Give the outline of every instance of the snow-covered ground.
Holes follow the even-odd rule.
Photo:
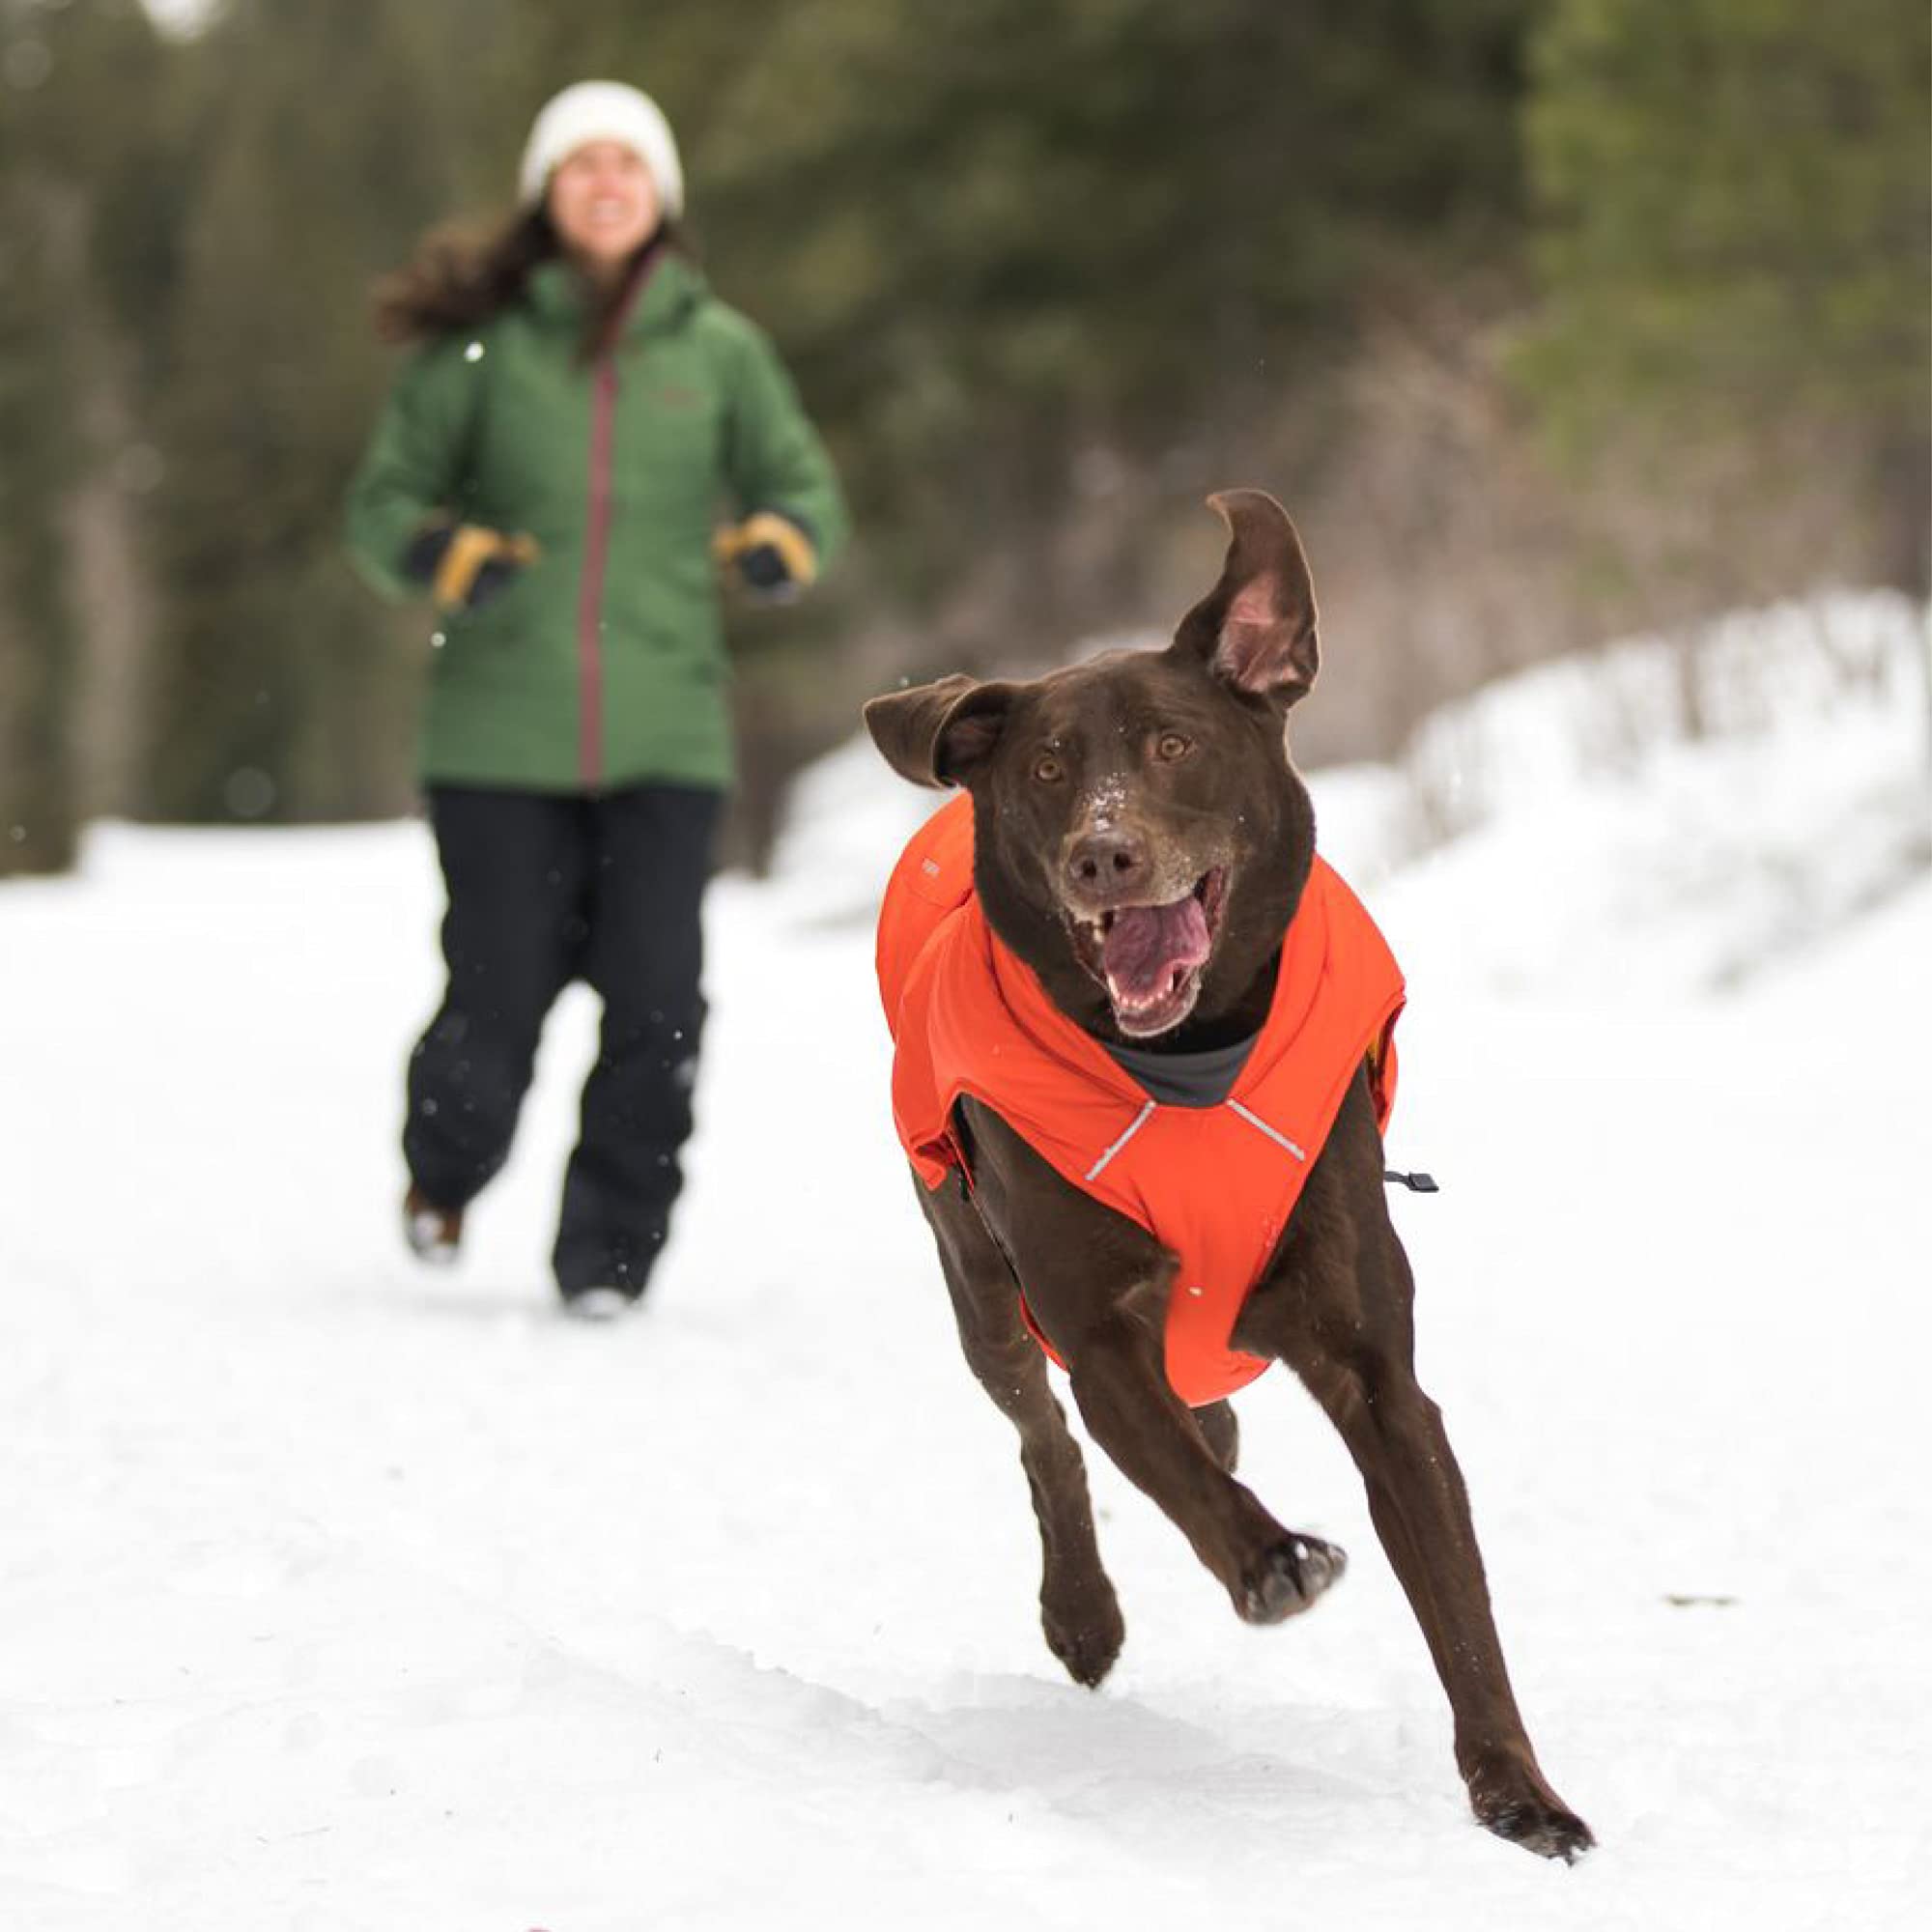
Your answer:
[[[425,1276],[397,1253],[397,1074],[436,991],[434,864],[417,826],[310,834],[98,832],[79,879],[0,890],[0,1926],[140,1932],[666,1932],[666,1928],[1173,1926],[1874,1928],[1931,1922],[1932,1575],[1923,1373],[1932,1328],[1932,879],[1910,621],[1876,611],[1869,678],[1784,678],[1711,745],[1573,756],[1582,671],[1546,672],[1441,724],[1431,782],[1484,794],[1463,835],[1412,864],[1400,793],[1375,773],[1316,781],[1329,852],[1370,891],[1412,982],[1393,1158],[1437,1172],[1445,1192],[1395,1206],[1418,1269],[1420,1358],[1468,1474],[1509,1658],[1547,1771],[1603,1839],[1577,1869],[1547,1866],[1472,1825],[1451,1764],[1446,1706],[1340,1447],[1302,1392],[1277,1374],[1243,1397],[1244,1473],[1280,1516],[1350,1548],[1348,1580],[1307,1619],[1245,1629],[1170,1526],[1095,1455],[1090,1463],[1130,1638],[1101,1693],[1066,1682],[1037,1635],[1036,1539],[1011,1435],[968,1378],[883,1104],[888,1059],[869,976],[869,910],[899,834],[928,805],[855,750],[815,772],[774,882],[722,881],[710,906],[712,1016],[687,1205],[645,1316],[590,1332],[553,1318],[543,1258],[593,1009],[575,995],[557,1012],[512,1171],[477,1207],[462,1269]],[[1758,646],[1809,662],[1767,618]]]

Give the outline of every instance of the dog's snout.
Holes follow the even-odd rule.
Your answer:
[[[1148,839],[1132,831],[1117,827],[1091,830],[1074,840],[1067,853],[1065,869],[1068,886],[1088,897],[1106,898],[1129,895],[1145,886],[1152,869]]]

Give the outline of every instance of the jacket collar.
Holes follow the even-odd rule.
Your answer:
[[[624,326],[626,339],[674,328],[708,292],[702,273],[687,258],[672,249],[663,248],[649,268]],[[530,310],[543,324],[582,330],[587,314],[588,293],[584,283],[568,262],[557,258],[541,264],[528,277],[526,299]]]

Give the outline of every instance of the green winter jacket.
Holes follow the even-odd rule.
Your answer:
[[[402,370],[348,494],[350,553],[370,582],[390,595],[422,595],[399,572],[413,535],[437,514],[535,537],[541,555],[493,601],[441,619],[422,730],[421,770],[425,781],[563,791],[601,789],[652,779],[723,788],[733,770],[720,582],[709,545],[718,523],[764,508],[803,525],[824,563],[845,535],[845,515],[832,468],[766,336],[712,294],[685,258],[666,252],[651,267],[615,352],[588,366],[580,357],[585,319],[580,281],[562,262],[538,268],[524,298],[476,328],[442,338],[416,352]]]

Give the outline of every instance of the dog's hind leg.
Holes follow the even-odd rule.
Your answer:
[[[1456,1756],[1477,1816],[1488,1829],[1545,1856],[1573,1860],[1595,1842],[1587,1826],[1562,1803],[1540,1771],[1515,1699],[1495,1625],[1464,1484],[1436,1406],[1417,1382],[1413,1372],[1412,1280],[1406,1256],[1387,1215],[1380,1180],[1381,1151],[1365,1088],[1360,1082],[1346,1103],[1267,1278],[1249,1302],[1236,1330],[1237,1345],[1277,1355],[1297,1373],[1337,1428],[1363,1476],[1374,1525],[1415,1613],[1453,1710]]]
[[[1540,1771],[1515,1699],[1495,1626],[1463,1480],[1438,1411],[1406,1365],[1369,1354],[1348,1364],[1305,1364],[1302,1378],[1341,1433],[1363,1476],[1375,1526],[1417,1617],[1455,1714],[1455,1752],[1477,1817],[1489,1829],[1546,1856],[1573,1860],[1594,1842],[1587,1826],[1563,1804]]]
[[[1047,1645],[1078,1683],[1096,1687],[1111,1669],[1124,1639],[1124,1625],[1114,1587],[1100,1560],[1083,1457],[1048,1382],[1044,1355],[1021,1321],[1019,1289],[1010,1268],[955,1175],[934,1192],[919,1187],[922,1208],[933,1229],[966,1360],[987,1394],[1016,1429],[1042,1545],[1041,1621]]]
[[[1347,1361],[1302,1359],[1301,1376],[1342,1435],[1363,1476],[1374,1524],[1418,1619],[1454,1712],[1456,1756],[1477,1816],[1489,1829],[1546,1856],[1573,1860],[1594,1842],[1587,1826],[1563,1804],[1540,1771],[1515,1699],[1497,1634],[1463,1482],[1438,1411],[1406,1362],[1367,1350]]]

